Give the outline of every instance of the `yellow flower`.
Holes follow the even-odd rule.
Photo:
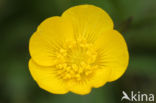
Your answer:
[[[43,21],[38,27],[36,31],[32,36],[30,40],[29,47],[31,58],[29,62],[29,69],[33,78],[38,84],[41,88],[46,90],[52,93],[59,94],[64,94],[68,92],[71,92],[82,95],[90,93],[92,88],[97,88],[103,86],[106,82],[110,82],[116,80],[123,75],[128,65],[129,57],[126,43],[124,39],[121,34],[117,31],[113,29],[113,22],[109,16],[105,11],[98,7],[91,5],[78,5],[80,6],[75,6],[68,9],[60,16],[51,17]]]

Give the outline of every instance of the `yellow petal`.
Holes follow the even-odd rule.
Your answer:
[[[100,53],[98,58],[96,62],[100,64],[101,65],[102,65],[107,68],[110,68],[111,69],[111,73],[110,77],[108,81],[113,81],[117,79],[122,76],[125,71],[127,68],[129,60],[129,56],[127,46],[125,41],[121,34],[115,30],[109,30],[111,31],[103,32],[103,33],[96,41],[94,45],[95,45],[96,48],[100,48],[98,49],[99,53]]]
[[[97,69],[93,75],[94,76],[90,78],[90,81],[92,85],[92,87],[98,88],[102,86],[107,82],[108,82],[109,76],[110,78],[111,69],[109,68],[103,67],[101,67]]]
[[[38,64],[45,66],[51,66],[55,64],[56,64],[56,55],[55,53],[59,51],[62,45],[65,40],[69,40],[73,39],[72,28],[68,21],[59,17],[51,17],[42,22],[38,28],[37,32],[34,33],[31,37],[29,44],[29,48],[30,54],[34,61]]]
[[[83,80],[79,80],[79,81],[74,80],[70,80],[69,82],[68,80],[68,87],[70,91],[77,94],[84,95],[89,94],[91,91],[91,87],[88,81],[86,80],[87,81]]]
[[[42,36],[44,36],[44,38],[49,40],[54,41],[56,39],[58,40],[56,41],[61,41],[61,42],[66,39],[73,39],[73,31],[72,26],[69,22],[68,20],[70,19],[63,18],[58,16],[53,16],[55,17],[51,17],[46,19],[38,26],[37,30],[40,34],[41,33]]]
[[[50,67],[47,67],[41,66],[37,64],[31,59],[30,58],[29,65],[29,69],[31,73],[31,74],[34,79],[42,89],[44,89],[52,93],[59,94],[64,94],[68,92],[68,90],[66,86],[66,83],[57,77],[55,71],[54,72],[54,68]]]
[[[113,29],[113,23],[111,19],[107,13],[105,11],[98,7],[91,5],[78,5],[80,6],[75,6],[70,8],[63,13],[62,16],[63,18],[70,19],[71,24],[73,25],[73,29],[74,35],[76,39],[83,38],[87,39],[88,42],[91,42],[95,40],[99,34],[101,34],[102,31],[105,31]]]

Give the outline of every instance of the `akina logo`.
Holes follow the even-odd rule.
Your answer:
[[[134,91],[130,91],[132,92],[128,95],[125,91],[122,91],[122,95],[123,95],[121,99],[121,101],[127,100],[130,101],[141,101],[154,102],[154,96],[155,98],[154,94],[151,93],[149,94],[142,93],[139,91],[135,93]]]

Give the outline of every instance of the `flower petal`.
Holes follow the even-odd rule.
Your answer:
[[[117,79],[122,76],[125,71],[126,70],[128,65],[129,57],[127,46],[125,41],[121,34],[115,30],[111,30],[111,31],[104,32],[103,35],[102,35],[96,40],[95,45],[96,48],[101,48],[98,50],[99,52],[100,53],[98,58],[96,62],[100,64],[100,65],[104,65],[106,68],[110,68],[111,69],[111,73],[110,77],[108,81],[113,81]]]
[[[91,91],[91,87],[88,81],[82,80],[78,81],[74,80],[69,80],[68,83],[68,87],[70,91],[77,94],[84,95],[89,94]]]
[[[42,22],[38,28],[37,32],[36,32],[32,35],[30,40],[29,47],[30,54],[34,61],[38,64],[45,66],[50,66],[55,65],[57,61],[56,60],[56,54],[55,54],[59,49],[62,45],[65,40],[69,40],[73,39],[73,34],[71,25],[66,20],[59,17],[51,17]]]
[[[56,39],[63,41],[63,40],[68,39],[73,39],[73,31],[72,27],[73,28],[71,24],[70,24],[68,20],[70,19],[63,18],[58,16],[56,16],[48,18],[45,20],[38,26],[37,31],[41,33],[41,35],[45,37],[45,39],[50,39],[48,40],[54,41]]]
[[[91,77],[90,80],[90,81],[93,87],[98,88],[104,85],[108,80],[110,76],[111,70],[110,68],[103,67],[98,69],[97,69],[93,75],[92,79]]]
[[[66,87],[66,83],[60,79],[56,77],[56,72],[55,74],[54,68],[50,67],[47,67],[41,66],[37,64],[31,59],[30,58],[29,65],[29,69],[31,73],[31,74],[34,79],[38,84],[40,87],[52,93],[60,94],[64,94],[68,92],[68,89]]]
[[[71,8],[70,8],[63,13],[62,16],[64,18],[70,19],[70,23],[71,22],[73,26],[73,30],[75,38],[82,38],[80,37],[87,39],[88,42],[91,42],[95,40],[99,34],[101,34],[102,31],[105,31],[113,29],[113,22],[109,16],[105,11],[98,7],[91,5],[78,5],[80,6],[75,6]]]

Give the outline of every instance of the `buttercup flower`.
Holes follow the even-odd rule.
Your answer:
[[[106,83],[116,80],[123,75],[127,67],[129,58],[126,42],[122,36],[119,32],[113,29],[113,22],[109,16],[105,11],[98,7],[91,5],[78,5],[80,6],[75,6],[68,9],[60,16],[51,17],[43,21],[38,27],[36,31],[32,36],[30,40],[29,47],[31,58],[29,62],[29,69],[33,78],[38,84],[41,88],[46,90],[52,93],[59,94],[64,94],[68,92],[71,92],[82,95],[90,93],[92,88],[97,88],[102,86]]]

